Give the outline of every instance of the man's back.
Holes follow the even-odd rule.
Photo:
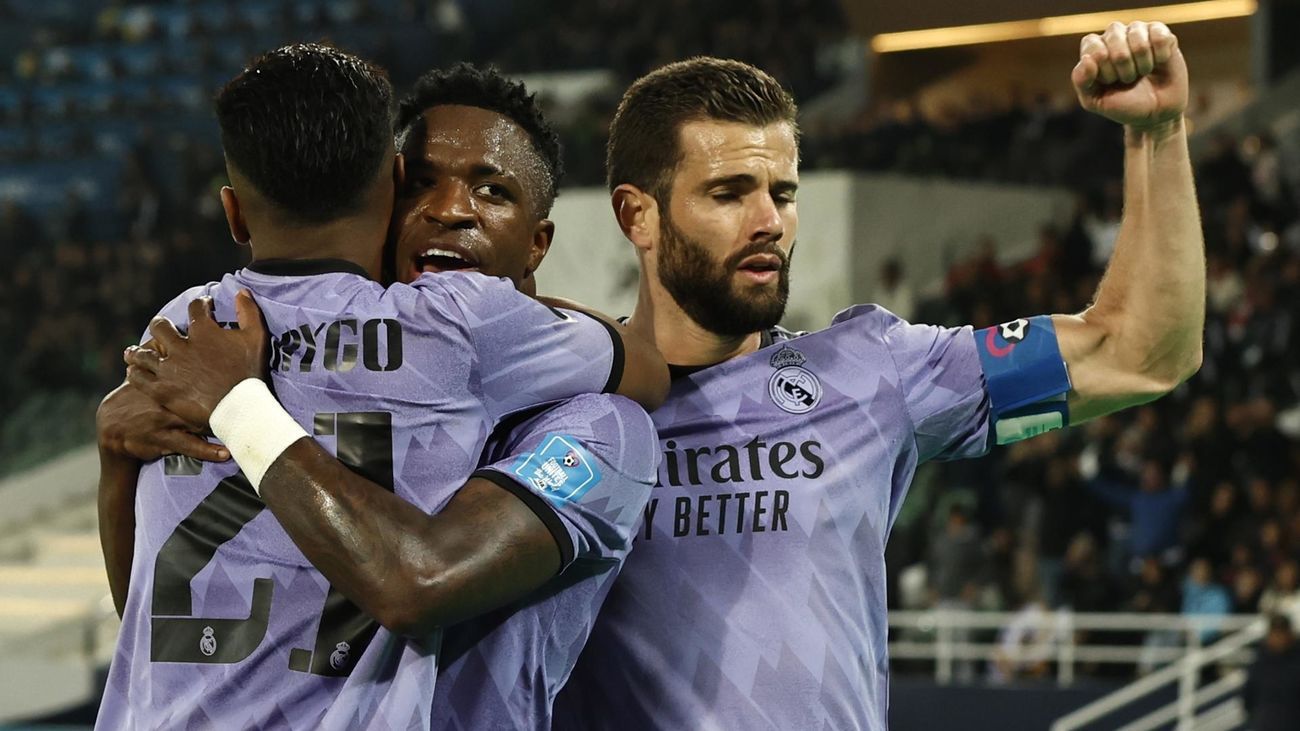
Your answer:
[[[100,717],[101,727],[182,727],[196,722],[218,728],[277,727],[304,728],[423,728],[429,725],[439,637],[406,640],[381,628],[345,599],[308,563],[233,464],[211,465],[171,459],[147,465],[141,475],[137,505],[137,543],[124,625]],[[553,393],[599,389],[611,366],[609,339],[602,327],[586,328],[603,342],[554,336],[564,319],[524,299],[505,283],[478,276],[451,275],[385,291],[354,267],[337,262],[275,262],[258,264],[177,299],[162,314],[183,323],[187,301],[202,293],[214,296],[218,320],[232,319],[234,293],[246,287],[259,299],[272,339],[272,383],[288,412],[343,462],[427,512],[435,512],[454,494],[474,467],[493,422],[505,413]],[[523,330],[548,357],[527,372],[528,388],[506,387],[508,359],[540,361],[506,336]]]

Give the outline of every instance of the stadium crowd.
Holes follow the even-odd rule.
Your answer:
[[[1296,192],[1273,140],[1263,137],[1217,139],[1211,154],[1198,162],[1196,175],[1207,244],[1208,276],[1207,336],[1202,370],[1174,394],[1152,404],[999,450],[985,460],[937,466],[932,482],[945,488],[908,499],[912,524],[895,528],[889,558],[897,576],[924,567],[924,582],[904,580],[890,598],[899,605],[1019,610],[1068,607],[1076,611],[1160,612],[1208,615],[1261,612],[1300,615],[1300,320],[1300,221]],[[1034,254],[1010,265],[995,258],[992,241],[949,271],[943,297],[917,305],[918,320],[985,326],[1035,312],[1077,312],[1088,304],[1113,245],[1121,209],[1120,181],[1098,176],[1099,187],[1079,192],[1077,213],[1064,229],[1043,228]]]
[[[1200,373],[1172,396],[1135,410],[1003,449],[982,460],[937,466],[915,488],[892,538],[889,556],[895,578],[925,566],[924,580],[892,590],[895,605],[1210,613],[1273,611],[1300,613],[1300,263],[1298,198],[1275,142],[1263,136],[1220,140],[1196,170],[1207,242],[1209,293],[1205,362]],[[162,143],[143,133],[118,139],[120,169],[107,204],[91,205],[81,188],[68,187],[61,202],[38,213],[5,197],[0,203],[0,345],[5,352],[0,399],[0,469],[14,469],[88,439],[96,399],[121,379],[120,348],[135,341],[143,324],[176,289],[238,267],[245,253],[230,244],[215,191],[225,176],[213,137],[173,132]],[[891,306],[919,321],[985,326],[1031,313],[1080,311],[1089,301],[1113,246],[1121,210],[1119,130],[1088,114],[1057,109],[1042,95],[1003,110],[973,113],[944,124],[924,121],[906,105],[865,115],[842,127],[810,130],[803,142],[806,167],[831,167],[1075,186],[1078,206],[1067,227],[1043,229],[1035,254],[1017,263],[999,260],[992,240],[948,272],[943,297],[916,303],[896,262],[885,277]],[[629,0],[604,0],[582,10],[562,3],[518,3],[511,22],[465,40],[477,14],[499,14],[506,0],[472,4],[354,1],[308,17],[299,2],[249,3],[283,24],[326,32],[388,15],[424,26],[466,58],[495,61],[510,72],[605,67],[626,80],[666,60],[704,52],[752,61],[773,72],[803,100],[830,86],[834,76],[814,50],[844,33],[831,0],[784,3],[691,2],[691,23],[682,0],[649,6]],[[250,50],[207,43],[216,22],[198,12],[176,17],[178,5],[112,3],[93,18],[35,39],[3,72],[5,84],[24,91],[0,106],[0,123],[18,136],[0,134],[0,162],[12,164],[106,154],[92,130],[40,144],[50,130],[83,119],[90,97],[41,95],[37,90],[99,81],[123,92],[102,102],[133,124],[173,112],[205,112],[205,98],[189,106],[154,86],[135,102],[127,78],[226,72]],[[596,97],[570,118],[563,131],[571,183],[599,183],[612,99]],[[137,70],[132,55],[101,54],[102,65],[83,68],[65,46],[148,45],[173,35],[196,46],[182,58],[159,53]],[[260,15],[228,13],[222,30],[257,32]],[[399,34],[373,41],[378,61],[397,64]],[[18,2],[3,0],[0,17],[16,18]]]

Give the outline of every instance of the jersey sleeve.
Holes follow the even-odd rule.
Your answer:
[[[969,458],[983,455],[990,446],[990,405],[983,373],[970,327],[952,328],[909,323],[884,309],[873,305],[848,309],[835,318],[836,325],[858,320],[858,328],[879,328],[874,335],[882,340],[897,373],[899,385],[921,460]]]
[[[636,403],[618,395],[585,395],[566,401],[521,424],[504,436],[504,443],[475,475],[492,481],[516,495],[542,519],[554,537],[562,554],[562,570],[576,560],[622,561],[627,554],[656,479],[659,455],[657,435],[648,414]]]
[[[418,281],[436,281],[458,310],[476,351],[478,367],[478,395],[495,419],[531,406],[559,401],[582,394],[614,392],[622,380],[624,357],[622,339],[607,323],[578,312],[551,308],[517,291],[508,280],[467,273],[448,273],[425,277]]]

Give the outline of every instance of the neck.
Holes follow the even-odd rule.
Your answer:
[[[653,341],[669,364],[683,366],[712,365],[758,350],[762,335],[757,332],[739,336],[721,335],[705,329],[687,315],[671,296],[661,287],[652,285],[649,274],[642,268],[637,306],[626,324],[635,334]]]
[[[324,224],[299,227],[265,226],[250,241],[253,251],[253,259],[338,259],[355,264],[366,270],[371,279],[379,280],[388,221],[373,216],[341,218]]]

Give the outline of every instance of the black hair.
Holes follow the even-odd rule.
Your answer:
[[[538,200],[541,215],[548,215],[564,173],[558,134],[545,118],[535,95],[530,93],[522,82],[509,80],[494,66],[479,67],[466,63],[459,63],[447,68],[431,70],[419,78],[411,92],[400,101],[394,133],[400,140],[428,109],[439,106],[460,105],[486,109],[510,119],[527,133],[533,148],[543,164],[545,173],[544,190],[539,191]]]
[[[226,160],[294,224],[319,224],[357,213],[387,154],[393,151],[392,135],[393,91],[385,71],[367,61],[328,46],[313,44],[289,45],[261,55],[219,91],[215,103]]]

